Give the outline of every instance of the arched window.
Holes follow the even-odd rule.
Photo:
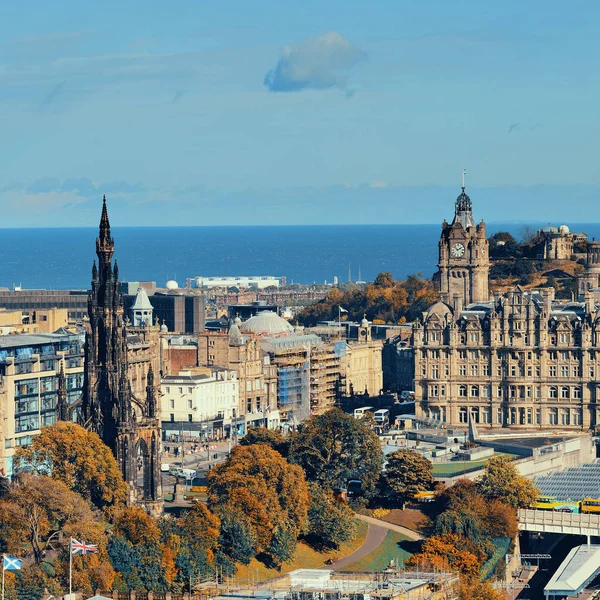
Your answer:
[[[467,408],[462,406],[459,410],[459,422],[463,423],[467,423],[468,421],[468,416]]]
[[[459,388],[459,396],[462,397],[467,397],[467,386],[465,385],[460,385]]]
[[[471,398],[472,397],[479,397],[479,386],[475,385],[472,385],[470,391]]]
[[[568,399],[570,396],[570,389],[568,386],[565,386],[561,387],[561,398],[564,399]]]
[[[552,386],[549,389],[549,398],[557,398],[558,396],[558,391],[556,387]]]

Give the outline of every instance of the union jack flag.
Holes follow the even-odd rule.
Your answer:
[[[78,541],[74,539],[71,539],[71,553],[81,555],[98,552],[98,548],[97,545],[87,543],[84,541]]]

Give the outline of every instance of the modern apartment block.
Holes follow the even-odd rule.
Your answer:
[[[10,476],[13,470],[13,460],[16,448],[28,445],[43,426],[53,424],[57,419],[59,393],[63,394],[69,406],[76,404],[81,400],[84,374],[84,334],[49,334],[29,334],[0,336],[0,471]]]

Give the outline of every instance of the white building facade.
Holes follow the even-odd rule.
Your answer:
[[[161,381],[161,414],[164,436],[179,435],[204,439],[223,439],[229,437],[239,416],[236,412],[239,402],[239,384],[236,371],[222,368],[211,367],[182,370],[176,375],[167,375]]]

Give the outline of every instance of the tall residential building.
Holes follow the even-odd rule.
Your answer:
[[[97,433],[117,458],[125,481],[129,484],[131,493],[130,502],[141,501],[150,512],[158,514],[162,509],[162,497],[160,477],[160,428],[157,383],[154,373],[158,374],[158,326],[152,326],[151,314],[143,326],[126,328],[123,303],[119,288],[119,275],[116,260],[113,267],[114,242],[112,238],[105,197],[104,199],[96,247],[98,265],[94,262],[92,273],[92,287],[88,302],[88,320],[86,329],[84,392],[81,407],[81,421],[84,426]],[[143,464],[143,487],[141,495],[137,495],[138,479],[137,460]]]
[[[451,225],[444,220],[439,245],[439,254],[438,271],[435,276],[441,299],[448,304],[464,306],[469,303],[487,301],[489,297],[489,287],[488,282],[490,265],[489,256],[489,248],[484,221],[477,225],[472,215],[472,203],[463,186],[462,191],[455,202],[455,214]]]
[[[84,335],[66,333],[28,334],[0,336],[0,474],[13,475],[13,460],[16,448],[29,445],[42,426],[73,418],[73,405],[80,401],[83,385]]]

